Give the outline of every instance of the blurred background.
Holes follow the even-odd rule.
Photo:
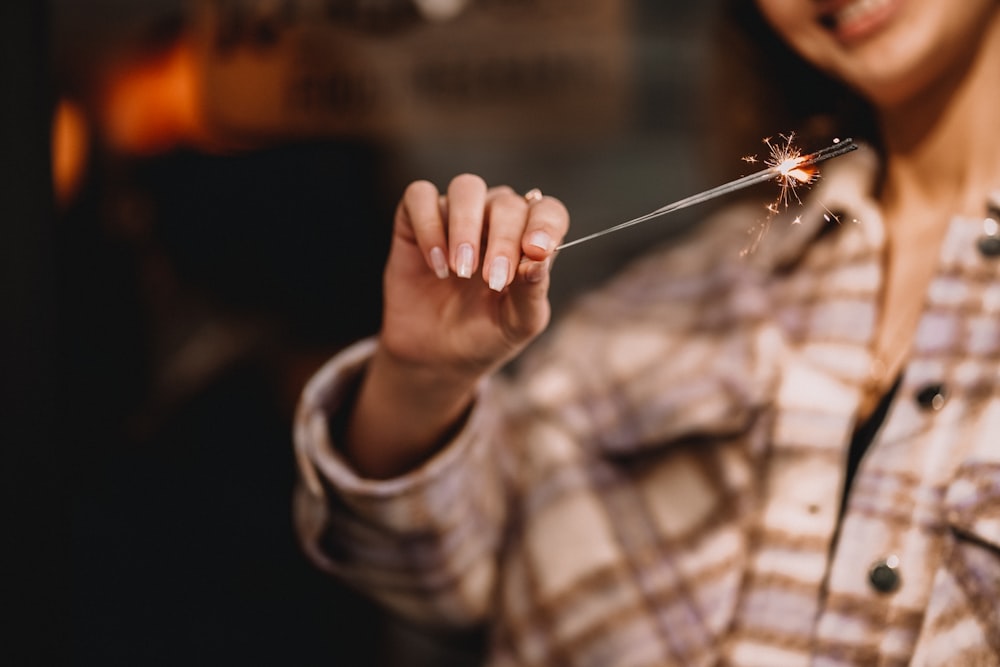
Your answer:
[[[309,374],[342,346],[378,330],[380,280],[395,202],[409,180],[426,177],[442,185],[467,170],[523,191],[536,187],[565,201],[573,217],[572,239],[622,221],[712,185],[702,155],[715,115],[703,96],[715,2],[619,0],[11,0],[4,8],[4,169],[5,395],[19,395],[17,419],[3,436],[24,441],[30,489],[66,498],[68,538],[39,542],[69,554],[34,593],[69,590],[69,662],[80,665],[472,665],[481,637],[430,639],[387,618],[353,592],[315,571],[296,547],[289,511],[294,476],[290,425],[297,394]],[[554,268],[555,314],[652,243],[664,241],[705,212],[693,211],[565,251]],[[49,536],[44,520],[27,526],[38,536]],[[736,147],[734,160],[756,148]]]

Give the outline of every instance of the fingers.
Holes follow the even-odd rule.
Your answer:
[[[491,290],[500,292],[512,281],[521,256],[521,242],[529,214],[529,203],[522,197],[506,186],[491,191],[488,203],[488,237],[486,251],[484,257],[483,278]]]
[[[484,222],[487,188],[482,178],[471,174],[463,174],[452,179],[447,192],[448,237],[452,267],[460,278],[471,278],[477,267]]]
[[[505,301],[504,306],[509,311],[503,319],[508,328],[508,333],[512,339],[530,338],[538,334],[547,326],[550,315],[550,307],[548,299],[548,293],[550,282],[550,269],[554,257],[551,256],[545,260],[537,261],[526,259],[519,264],[517,269],[518,277],[509,287],[511,298]]]
[[[452,270],[458,277],[469,278],[478,270],[489,289],[500,292],[520,275],[530,283],[540,283],[539,272],[548,270],[549,259],[568,228],[569,215],[561,201],[534,190],[523,196],[506,186],[489,189],[481,177],[464,173],[451,181],[443,197],[429,181],[416,181],[405,190],[397,216],[398,232],[419,247],[427,265],[441,279],[447,278]],[[523,257],[536,266],[529,271],[521,271]]]
[[[449,277],[449,266],[447,256],[447,243],[445,231],[442,221],[442,208],[439,203],[439,194],[437,188],[429,181],[417,181],[410,184],[405,191],[397,212],[397,232],[407,240],[416,243],[423,254],[427,264],[440,279]]]
[[[520,265],[526,260],[535,266],[522,275],[529,283],[540,283],[540,272],[546,272],[551,263],[549,259],[568,228],[569,216],[565,207],[558,199],[544,196],[537,188],[522,196],[507,188],[501,188],[489,201],[489,237],[483,272],[484,278],[492,289],[499,291],[513,280]]]
[[[569,224],[569,214],[562,202],[555,198],[548,196],[542,196],[531,203],[521,245],[522,253],[532,260],[539,261],[546,260],[551,256],[567,232]]]
[[[423,180],[413,182],[406,188],[397,213],[397,231],[404,239],[417,243],[427,264],[439,278],[447,278],[452,270],[461,278],[470,278],[477,268],[484,221],[487,190],[485,182],[478,176],[465,174],[455,177],[449,184],[446,197],[442,197],[432,183]]]

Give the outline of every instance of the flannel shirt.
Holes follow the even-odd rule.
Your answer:
[[[877,159],[865,148],[830,164],[802,206],[775,220],[756,252],[740,259],[748,228],[763,217],[759,207],[735,207],[699,229],[691,240],[641,259],[603,289],[593,292],[532,348],[516,374],[487,379],[463,430],[426,464],[399,478],[379,482],[358,477],[339,455],[328,426],[374,348],[370,339],[347,349],[318,372],[303,392],[294,432],[302,479],[295,503],[300,540],[316,563],[409,618],[456,627],[489,624],[487,664],[560,666],[740,665],[770,667],[856,665],[1000,665],[1000,257],[990,221],[957,217],[951,221],[896,397],[857,471],[841,515],[847,452],[870,371],[883,269],[884,227],[871,193]]]

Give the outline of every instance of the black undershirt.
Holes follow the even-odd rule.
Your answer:
[[[873,412],[863,421],[858,425],[854,432],[848,453],[847,466],[839,516],[843,517],[846,509],[847,499],[861,459],[871,444],[882,425],[900,385],[901,377],[896,379],[892,386],[882,397]]]

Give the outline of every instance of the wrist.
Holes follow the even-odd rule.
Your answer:
[[[464,374],[402,360],[379,347],[371,359],[358,388],[353,405],[343,425],[343,451],[362,475],[374,478],[385,478],[396,476],[416,467],[442,448],[454,436],[464,423],[474,398],[478,377],[470,378]]]

